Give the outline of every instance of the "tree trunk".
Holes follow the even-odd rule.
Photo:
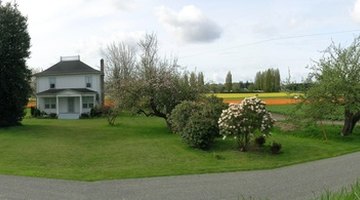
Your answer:
[[[350,111],[347,108],[345,111],[345,119],[343,128],[341,134],[342,136],[346,136],[351,135],[354,128],[356,124],[360,119],[360,112],[355,113],[355,114]]]

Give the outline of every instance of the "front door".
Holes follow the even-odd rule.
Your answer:
[[[74,113],[75,112],[74,105],[75,97],[68,97],[68,113]]]

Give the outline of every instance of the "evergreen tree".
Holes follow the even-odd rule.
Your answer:
[[[24,109],[28,101],[31,90],[30,84],[31,72],[26,65],[26,60],[30,54],[29,47],[30,49],[30,37],[27,30],[27,18],[22,15],[18,9],[16,3],[15,5],[8,3],[4,5],[0,2],[0,127],[7,126],[18,125],[24,116]]]
[[[194,88],[197,88],[197,78],[195,72],[191,72],[190,74],[190,78],[189,83],[190,81],[190,86]]]
[[[262,88],[261,81],[261,72],[257,72],[255,77],[254,86],[255,84],[255,89],[260,90]]]
[[[231,92],[232,90],[232,75],[230,70],[227,74],[225,82],[225,89],[227,92]]]
[[[189,81],[188,74],[186,73],[184,73],[183,78],[184,84],[185,86],[189,86]]]
[[[204,80],[204,76],[203,72],[199,72],[198,75],[198,84],[200,88],[204,87],[205,83]]]
[[[275,86],[274,91],[278,92],[279,90],[280,92],[281,86],[281,81],[279,69],[276,69],[275,71],[274,78],[274,82]]]
[[[199,72],[197,77],[198,81],[197,79],[198,88],[201,93],[204,92],[205,92],[206,88],[205,90],[205,85],[204,76],[203,72]]]
[[[262,90],[266,92],[276,92],[280,91],[280,82],[281,82],[280,78],[280,74],[278,69],[275,69],[271,68],[266,70],[261,72],[261,71],[256,73],[254,84],[255,89],[260,90]]]

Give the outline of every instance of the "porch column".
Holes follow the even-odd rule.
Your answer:
[[[96,105],[95,103],[96,97],[96,95],[93,95],[93,107],[97,106]]]
[[[59,115],[59,99],[57,94],[56,96],[56,113],[58,117]]]
[[[80,116],[82,113],[82,95],[80,95],[80,101],[79,99],[80,105],[79,109],[80,107]]]
[[[39,109],[40,109],[39,106],[39,98],[40,97],[36,96],[36,108]]]

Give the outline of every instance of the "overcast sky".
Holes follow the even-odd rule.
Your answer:
[[[322,51],[333,41],[347,46],[360,32],[360,0],[259,0],[255,1],[229,0],[170,0],[61,0],[57,1],[41,0],[17,0],[21,12],[28,17],[29,31],[31,38],[31,57],[28,61],[28,65],[32,68],[46,69],[59,61],[60,56],[80,55],[82,61],[95,68],[99,66],[99,61],[102,57],[101,52],[109,43],[116,41],[123,41],[133,45],[146,33],[156,33],[160,44],[161,54],[169,56],[173,55],[179,57],[179,63],[190,71],[204,72],[207,81],[223,82],[227,72],[231,71],[233,75],[233,81],[253,81],[256,72],[272,67],[279,68],[283,79],[288,76],[289,70],[293,80],[300,81],[309,73],[306,67],[322,55]]]

